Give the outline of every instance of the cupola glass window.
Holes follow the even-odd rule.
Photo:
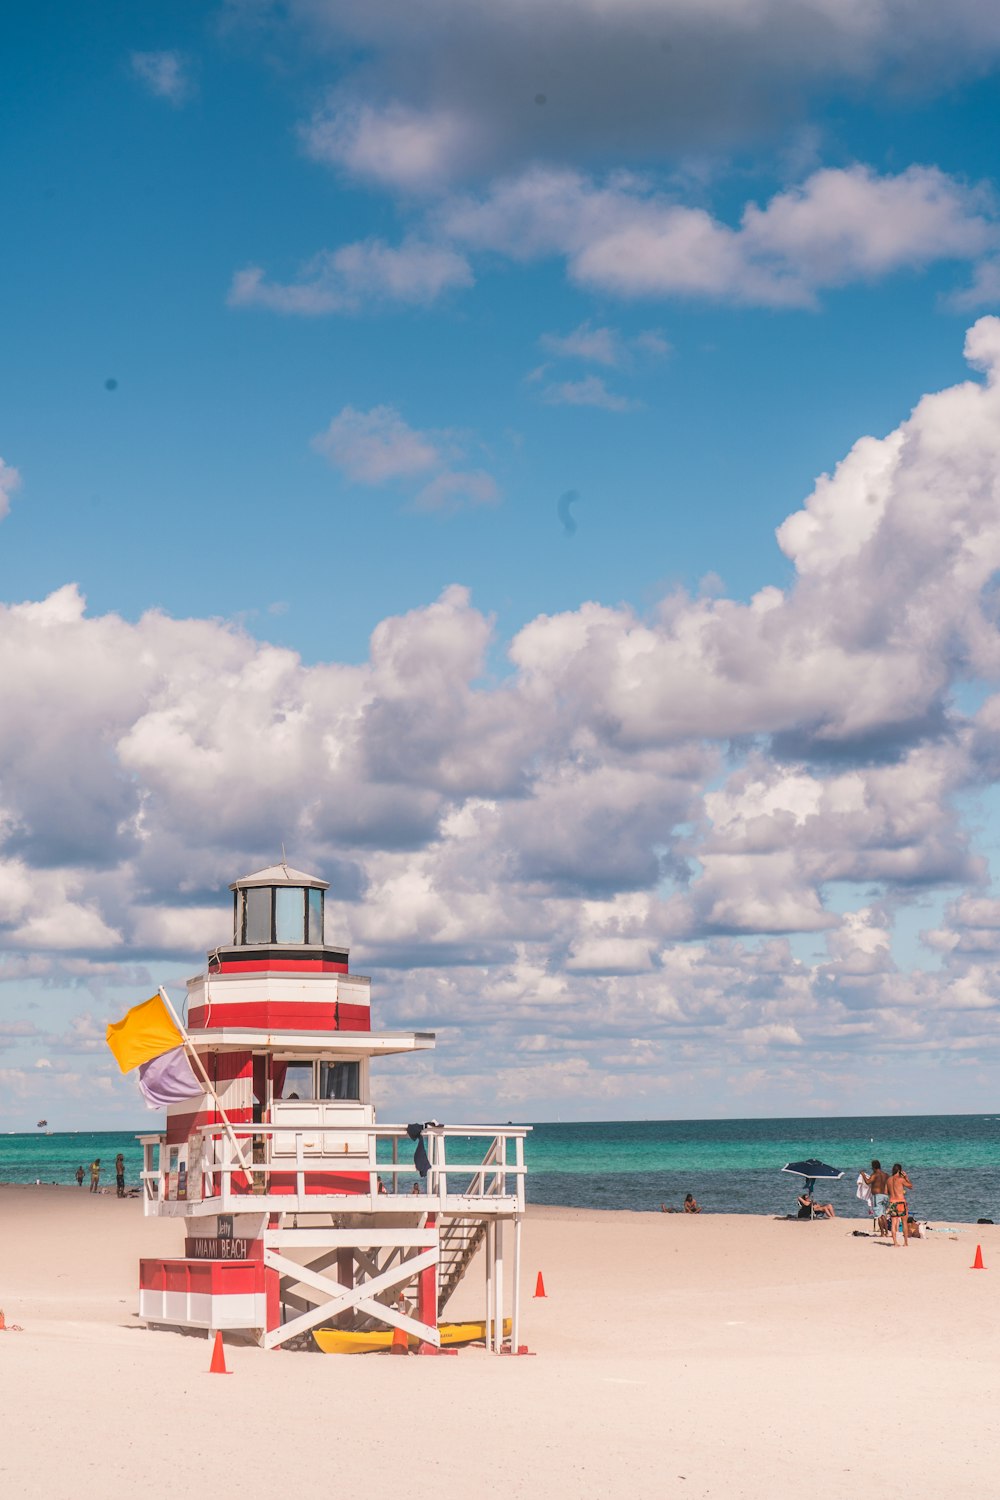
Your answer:
[[[288,886],[259,886],[241,889],[236,892],[236,926],[235,939],[238,944],[304,944],[321,945],[324,940],[324,891],[310,887]]]
[[[306,907],[304,899],[305,893],[301,888],[275,888],[275,941],[279,943],[301,943],[307,940],[305,936],[305,919]]]

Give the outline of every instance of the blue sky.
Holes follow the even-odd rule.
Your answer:
[[[101,1022],[141,980],[194,971],[228,881],[287,845],[299,865],[341,872],[339,921],[386,980],[386,1020],[439,1024],[450,1037],[448,1060],[420,1083],[475,1113],[512,1101],[535,1115],[717,1113],[720,1075],[742,1090],[738,1113],[905,1103],[913,1068],[928,1070],[923,1102],[951,1108],[968,1098],[968,1058],[990,1055],[996,977],[985,915],[996,821],[992,774],[992,450],[970,446],[955,406],[989,366],[990,323],[966,360],[965,331],[998,310],[1000,233],[994,145],[1000,28],[974,5],[844,6],[625,0],[608,14],[586,0],[492,10],[460,0],[432,0],[417,23],[401,0],[357,8],[332,0],[6,10],[0,27],[10,68],[0,143],[4,210],[0,458],[18,473],[0,529],[0,582],[12,723],[0,744],[0,936],[12,978],[0,987],[0,1015],[36,1017],[3,1047],[11,1126],[34,1111],[37,1055],[64,1072],[68,1115],[116,1121],[131,1108],[99,1051]],[[861,988],[872,1036],[893,1038],[892,1098],[845,1096]],[[782,662],[732,613],[769,585],[783,591],[790,642]],[[222,717],[228,703],[249,741],[296,731],[295,747],[263,756],[242,810],[226,800],[244,765]],[[950,572],[913,518],[929,492],[942,534],[986,560],[974,580],[958,554]],[[889,453],[896,466],[874,539],[854,516],[857,487],[878,489]],[[884,622],[823,637],[842,600],[871,615],[883,592],[902,629]],[[492,989],[516,1002],[483,1039],[477,999]],[[821,540],[778,547],[775,530],[798,512]],[[855,474],[813,487],[869,435]],[[779,966],[760,978],[762,944],[786,947]],[[937,391],[936,414],[913,427],[910,411]],[[502,1085],[486,1063],[499,1047],[512,1058]],[[715,638],[731,628],[746,661]],[[691,1067],[678,1093],[676,1047]],[[981,601],[975,631],[960,604]]]

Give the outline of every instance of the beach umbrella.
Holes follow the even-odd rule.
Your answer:
[[[832,1180],[837,1180],[843,1177],[843,1171],[817,1159],[810,1159],[786,1164],[781,1171],[805,1178],[805,1190],[811,1194],[814,1190],[817,1179]]]

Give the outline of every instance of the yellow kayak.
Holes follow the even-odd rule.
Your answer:
[[[321,1352],[331,1354],[359,1354],[389,1349],[393,1338],[393,1330],[388,1328],[361,1332],[333,1329],[313,1329],[313,1337]],[[486,1320],[461,1323],[443,1323],[439,1325],[440,1342],[443,1347],[461,1345],[486,1339]],[[505,1319],[503,1325],[503,1332],[505,1337],[511,1333],[511,1319]],[[415,1335],[408,1335],[408,1346],[412,1349],[420,1342]]]

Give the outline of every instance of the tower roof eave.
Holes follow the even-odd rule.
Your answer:
[[[265,886],[287,885],[325,890],[329,888],[329,883],[317,877],[290,867],[286,864],[282,863],[258,871],[240,878],[231,884],[229,889],[234,890]]]
[[[436,1046],[436,1034],[429,1032],[372,1032],[328,1031],[276,1032],[261,1028],[233,1028],[222,1027],[214,1029],[195,1029],[188,1034],[197,1049],[208,1052],[251,1051],[257,1050],[275,1053],[298,1052],[371,1055],[390,1055],[432,1049]]]

